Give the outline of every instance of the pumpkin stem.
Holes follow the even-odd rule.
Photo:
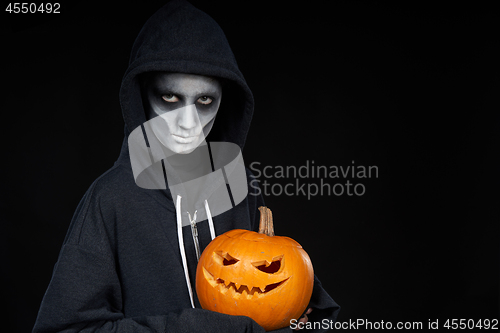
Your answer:
[[[260,212],[259,233],[264,234],[268,236],[274,236],[274,230],[272,213],[270,209],[264,206],[262,206],[258,208]]]

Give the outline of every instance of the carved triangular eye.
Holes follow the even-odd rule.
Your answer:
[[[236,264],[239,260],[233,257],[227,253],[223,253],[222,251],[217,251],[213,253],[213,258],[218,264],[226,266]]]
[[[252,263],[257,269],[263,272],[271,274],[275,273],[279,271],[281,267],[281,262],[283,258],[283,255],[275,257],[274,257],[272,262],[268,262],[267,260],[264,260]]]

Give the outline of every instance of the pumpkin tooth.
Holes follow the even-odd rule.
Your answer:
[[[250,297],[248,298],[252,298],[253,296],[258,294],[258,288],[252,286],[251,288],[249,287],[249,295]]]
[[[234,284],[231,284],[230,287],[229,286],[227,290],[228,292],[231,297],[235,297],[236,293],[237,295],[235,288],[234,289]]]
[[[240,289],[241,293],[244,289],[247,293],[250,293],[251,288],[250,290],[247,285],[243,285]]]
[[[241,284],[239,283],[234,283],[235,286],[235,290],[238,291],[239,291]]]
[[[253,295],[256,297],[260,297],[262,294],[263,293],[260,287],[255,287],[251,290],[253,291]]]
[[[220,283],[219,286],[219,290],[222,294],[226,294],[228,290],[229,289],[225,287],[223,283]]]

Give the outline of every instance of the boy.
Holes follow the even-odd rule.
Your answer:
[[[168,332],[264,332],[263,328],[248,317],[226,315],[201,309],[194,287],[197,258],[213,237],[235,228],[256,230],[258,226],[258,207],[264,204],[262,198],[247,186],[241,192],[241,155],[253,112],[253,96],[238,68],[232,52],[220,27],[208,16],[184,1],[171,1],[151,17],[140,32],[133,46],[129,65],[122,82],[120,97],[126,135],[119,158],[114,166],[93,183],[78,206],[65,239],[48,288],[41,305],[33,332],[149,332],[153,331]],[[339,308],[316,279],[309,312],[309,320],[336,319]],[[245,168],[243,175],[246,185],[253,177]],[[140,148],[149,153],[149,162],[144,162]],[[229,144],[221,148],[211,142]],[[224,147],[238,147],[236,151]]]

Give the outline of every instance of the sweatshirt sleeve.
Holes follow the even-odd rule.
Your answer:
[[[340,310],[340,306],[331,298],[329,294],[325,291],[316,275],[315,276],[314,285],[313,289],[313,293],[308,308],[312,308],[313,310],[308,316],[309,322],[314,323],[314,322],[323,323],[327,321],[330,328],[336,322],[338,314]],[[323,332],[327,329],[319,329],[317,330],[311,330],[314,332]],[[321,327],[326,325],[316,325]]]
[[[105,222],[111,218],[102,217],[108,209],[103,206],[107,203],[97,198],[103,195],[94,195],[97,184],[94,183],[79,204],[69,228],[53,272],[52,277],[41,304],[33,332],[114,332],[118,333],[167,332],[254,332],[264,333],[264,329],[253,320],[244,316],[231,316],[205,310],[189,308],[166,313],[134,318],[126,317],[123,310],[123,295],[111,238],[107,235],[112,232]]]
[[[153,332],[263,332],[262,328],[249,318],[228,316],[200,309],[185,309],[179,312],[167,313],[163,315],[125,318],[120,309],[121,299],[120,284],[111,263],[104,258],[75,246],[65,245],[55,268],[53,277],[44,298],[33,332],[128,332],[132,333]]]
[[[265,332],[255,321],[247,317],[230,316],[200,309],[187,309],[174,313],[167,313],[163,315],[134,318],[125,318],[121,310],[121,294],[119,280],[111,261],[74,245],[65,244],[63,247],[49,286],[44,297],[33,332],[132,332],[136,333],[149,332]]]

